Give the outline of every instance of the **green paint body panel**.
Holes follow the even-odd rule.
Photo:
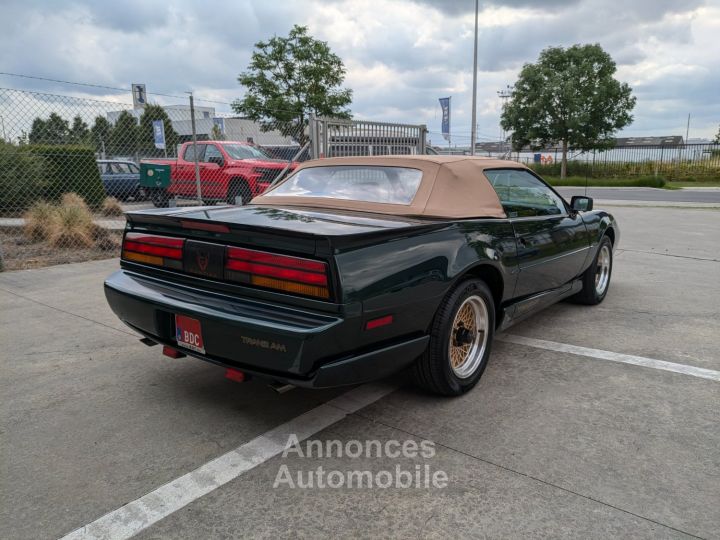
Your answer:
[[[469,276],[480,276],[489,283],[496,299],[498,324],[506,325],[577,290],[576,279],[593,260],[600,238],[612,227],[616,246],[620,236],[612,216],[600,210],[548,220],[490,219],[438,220],[303,208],[251,207],[212,207],[142,211],[128,213],[128,230],[180,236],[226,245],[246,247],[326,261],[330,267],[331,301],[323,301],[122,261],[120,270],[108,278],[104,286],[109,304],[120,319],[153,341],[174,346],[174,313],[200,319],[207,354],[182,351],[208,361],[301,386],[322,387],[352,384],[382,377],[410,365],[427,347],[429,327],[440,303],[457,282]],[[186,228],[189,222],[226,223],[230,232],[210,232]],[[391,324],[366,331],[367,321],[388,315],[394,317]]]

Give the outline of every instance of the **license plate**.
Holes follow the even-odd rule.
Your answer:
[[[175,316],[176,340],[178,345],[189,349],[204,355],[205,351],[200,322],[199,320],[185,316],[176,314]]]

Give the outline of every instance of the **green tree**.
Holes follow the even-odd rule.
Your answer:
[[[71,144],[89,144],[90,138],[90,132],[87,123],[85,123],[79,115],[74,117],[72,125],[70,128],[68,136],[68,142]]]
[[[616,131],[631,123],[633,118],[631,114],[636,102],[628,85],[615,80],[616,65],[610,56],[598,44],[590,45],[575,45],[566,49],[559,47],[551,47],[542,51],[537,63],[524,65],[514,86],[512,97],[502,110],[501,123],[504,130],[512,132],[511,139],[514,149],[518,150],[527,145],[534,149],[539,149],[551,144],[562,144],[561,178],[566,177],[568,147],[585,150],[610,148],[614,145],[614,135]]]
[[[163,150],[157,149],[154,144],[153,121],[162,120],[164,127],[166,143],[166,148],[169,154],[174,154],[176,146],[179,142],[179,135],[175,130],[167,113],[161,105],[147,104],[140,119],[139,136],[140,151],[146,156],[159,156],[164,154]]]
[[[64,119],[56,113],[52,112],[46,121],[38,117],[34,119],[29,136],[29,142],[32,144],[67,144],[69,140],[70,127],[68,121]]]
[[[309,36],[307,27],[294,25],[287,37],[273,37],[267,41],[257,42],[249,66],[237,79],[247,89],[244,97],[233,102],[233,110],[259,123],[264,131],[275,129],[303,144],[307,138],[303,133],[310,114],[343,118],[350,118],[349,104],[352,100],[352,91],[341,87],[346,73],[342,60],[331,51],[327,43]]]
[[[135,156],[138,151],[138,126],[137,119],[127,111],[122,111],[119,115],[110,135],[110,143],[107,151],[109,155],[116,156]]]
[[[106,154],[108,149],[107,147],[110,143],[111,134],[113,127],[111,123],[103,116],[97,116],[93,125],[90,130],[92,141],[98,153],[104,157]]]

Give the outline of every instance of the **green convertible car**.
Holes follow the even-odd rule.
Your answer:
[[[229,378],[264,377],[278,384],[320,388],[360,383],[409,367],[418,385],[438,394],[458,395],[474,387],[488,364],[494,333],[565,297],[589,305],[601,303],[609,288],[613,257],[620,235],[616,221],[609,213],[594,209],[591,198],[575,196],[569,204],[527,167],[514,162],[461,156],[391,156],[335,158],[305,162],[286,179],[245,206],[176,208],[129,212],[120,268],[105,281],[106,299],[119,318],[142,335],[146,344],[162,344],[165,354],[174,357],[190,355],[225,367]]]

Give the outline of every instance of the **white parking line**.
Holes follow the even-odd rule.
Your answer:
[[[560,352],[568,353],[592,358],[606,360],[645,367],[678,373],[716,381],[720,381],[720,371],[643,357],[584,347],[509,334],[500,334],[495,338],[500,341]]]
[[[290,435],[295,434],[301,441],[339,421],[345,417],[389,394],[397,388],[392,385],[379,383],[360,386],[277,427],[192,471],[66,535],[62,540],[93,539],[127,539],[194,501],[277,455],[285,449]]]

